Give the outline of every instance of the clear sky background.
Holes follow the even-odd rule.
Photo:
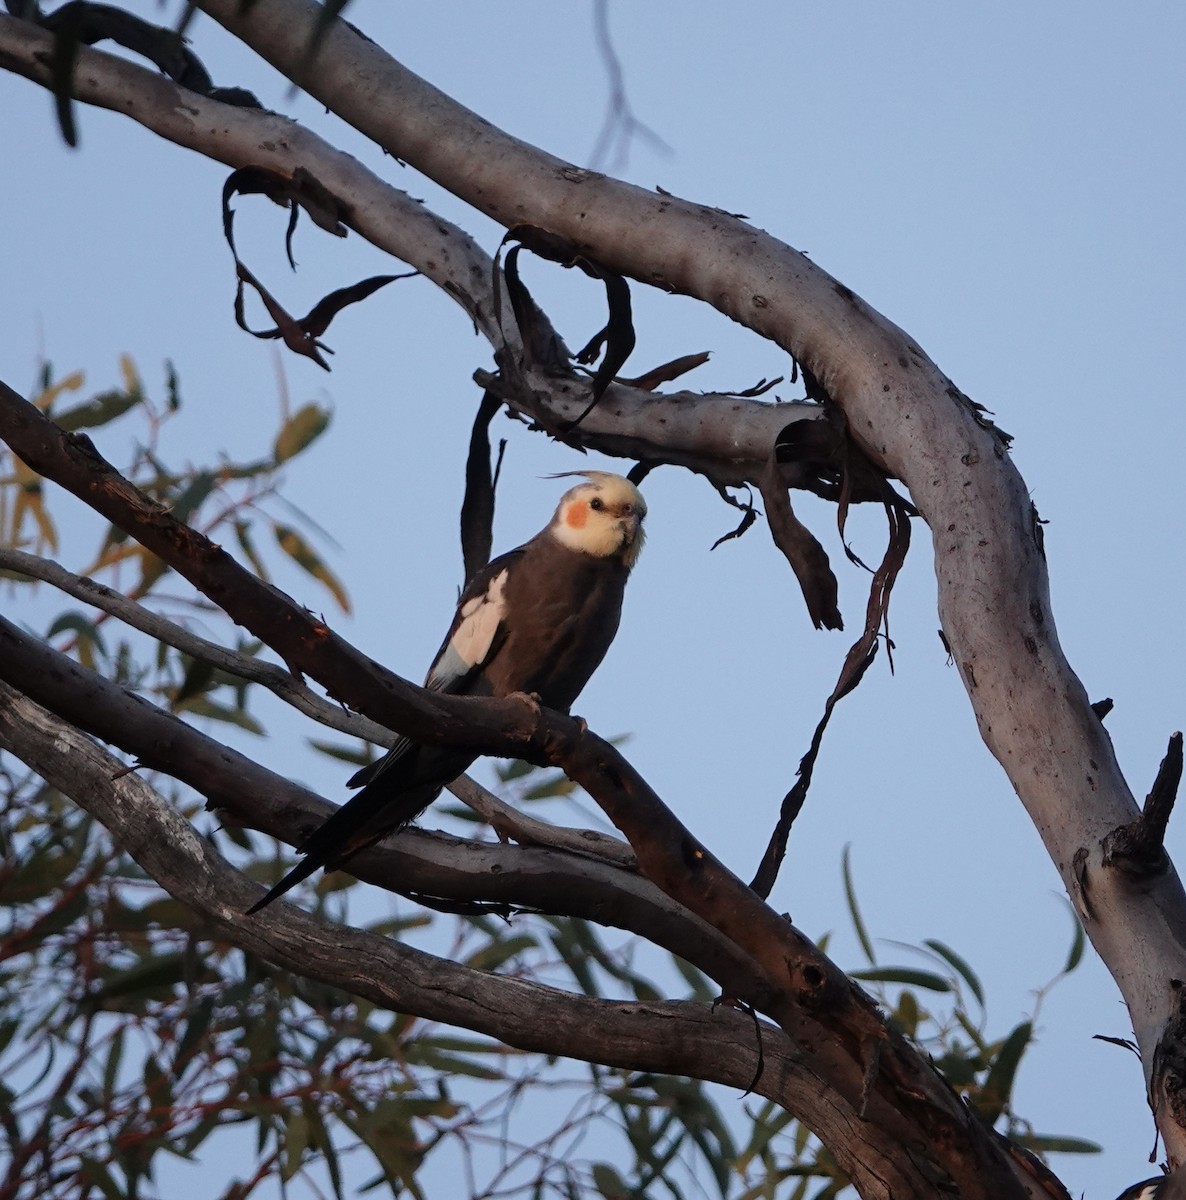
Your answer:
[[[670,148],[634,139],[626,162],[600,164],[633,181],[736,212],[802,250],[902,327],[1015,438],[1014,455],[1043,518],[1059,636],[1092,697],[1116,698],[1107,725],[1134,791],[1142,798],[1186,709],[1181,614],[1184,509],[1182,367],[1186,289],[1183,232],[1186,10],[1180,4],[1026,3],[617,3],[609,15],[633,110]],[[456,530],[465,448],[478,394],[469,377],[492,358],[458,308],[424,281],[401,282],[341,315],[325,339],[336,351],[332,375],[235,329],[233,267],[220,230],[222,169],[108,113],[80,110],[81,149],[63,146],[45,92],[0,75],[0,376],[28,391],[45,355],[63,372],[83,367],[94,390],[116,383],[118,354],[130,353],[159,397],[166,357],[177,365],[186,406],[164,443],[174,459],[208,463],[222,448],[241,460],[267,452],[279,414],[279,370],[293,406],[315,399],[335,410],[330,434],[287,471],[287,494],[335,536],[329,563],[348,583],[356,608],[346,619],[307,577],[282,573],[278,582],[373,656],[418,679],[445,630],[461,572]],[[845,913],[838,860],[849,843],[868,925],[882,939],[940,938],[968,957],[986,982],[993,1034],[1005,1035],[1064,961],[1072,926],[1059,881],[1005,776],[979,740],[968,702],[939,642],[929,538],[921,525],[891,608],[897,674],[882,659],[835,716],[773,903],[813,937],[833,930],[832,955],[849,969],[862,965]],[[839,574],[848,634],[813,632],[792,576],[762,526],[710,553],[737,518],[702,480],[665,468],[647,478],[649,536],[617,644],[576,708],[601,734],[632,733],[629,756],[694,831],[741,875],[749,877],[863,612],[868,577],[844,561],[828,504],[795,498]],[[589,165],[609,96],[589,4],[449,2],[413,5],[357,0],[349,16],[404,63],[511,133],[580,164]],[[1137,1060],[1091,1035],[1129,1036],[1127,1015],[1107,973],[1093,957],[1046,999],[1015,1099],[1039,1131],[1094,1138],[1105,1155],[1054,1162],[1073,1193],[1106,1200],[1145,1174],[1154,1137]],[[714,351],[687,386],[738,389],[791,368],[781,352],[700,305],[634,288],[638,344],[629,374],[687,352]],[[199,17],[194,42],[218,83],[250,86],[495,248],[501,231],[372,147]],[[296,313],[331,288],[399,267],[356,237],[342,243],[303,224],[295,279],[281,273],[282,214],[260,199],[240,202],[240,250]],[[499,420],[495,430],[510,439],[496,519],[496,550],[520,543],[544,524],[562,487],[545,473],[603,465]],[[580,345],[600,324],[603,295],[593,282],[532,261],[526,278],[571,344]],[[304,749],[299,722],[272,721],[270,741],[246,749],[338,799],[343,771]],[[882,552],[881,521],[861,513],[852,540],[867,562]],[[119,426],[100,431],[99,449],[123,458]],[[1169,848],[1184,862],[1186,826],[1174,819]]]

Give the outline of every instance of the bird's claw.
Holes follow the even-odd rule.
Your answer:
[[[510,694],[509,698],[513,699],[525,705],[534,717],[539,717],[541,713],[541,697],[536,693],[531,693],[519,691]]]

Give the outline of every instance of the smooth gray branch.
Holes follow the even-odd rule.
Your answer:
[[[101,50],[79,47],[74,92],[79,101],[121,113],[177,145],[234,168],[263,167],[290,178],[298,168],[309,173],[344,206],[350,226],[370,243],[414,267],[458,302],[494,350],[521,356],[522,349],[508,304],[504,302],[501,328],[495,318],[492,259],[468,234],[291,119],[267,110],[239,107],[191,92],[153,71]],[[778,433],[795,420],[819,420],[819,406],[795,403],[781,405],[717,394],[660,394],[617,384],[570,439],[577,444],[612,455],[689,466],[722,486],[756,481],[755,464],[763,464]],[[523,415],[555,425],[580,412],[588,403],[588,381],[570,373],[555,377],[529,369],[529,389],[500,384],[499,396]],[[54,39],[46,30],[0,13],[0,65],[48,89],[53,83],[49,60]]]

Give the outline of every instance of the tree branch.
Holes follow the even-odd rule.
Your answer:
[[[70,573],[54,561],[0,546],[0,568],[48,583],[66,594],[102,610],[152,638],[245,681],[258,683],[296,710],[330,728],[386,748],[393,746],[399,736],[377,723],[320,697],[289,671],[250,655],[237,652],[200,637],[97,581]],[[481,816],[503,837],[530,844],[586,853],[632,868],[636,861],[628,844],[595,830],[563,828],[521,813],[466,775],[448,785],[448,791]]]
[[[1177,997],[1170,981],[1186,978],[1186,894],[1172,866],[1155,880],[1135,882],[1103,864],[1103,842],[1109,831],[1136,818],[1137,809],[1111,746],[1057,640],[1037,519],[1024,483],[1008,455],[1005,438],[902,330],[793,248],[720,210],[649,192],[576,167],[507,135],[426,83],[343,22],[331,27],[314,55],[306,54],[320,9],[308,0],[260,0],[246,11],[234,0],[200,0],[199,7],[356,128],[479,210],[508,226],[528,223],[568,242],[603,267],[668,291],[697,297],[789,351],[845,415],[856,444],[890,476],[903,480],[932,531],[942,627],[988,747],[1005,769],[1073,898],[1085,879],[1092,893],[1084,928],[1122,990],[1148,1079]],[[1173,1117],[1174,1104],[1156,1105],[1170,1162],[1186,1161],[1186,1126]]]
[[[619,753],[576,720],[509,700],[454,698],[418,688],[379,668],[286,598],[238,566],[227,553],[144,498],[98,455],[87,438],[66,434],[14,393],[0,384],[0,433],[30,467],[75,493],[162,558],[237,621],[274,648],[296,670],[306,671],[337,695],[417,739],[433,744],[467,744],[479,751],[554,763],[587,790],[631,843],[643,874],[684,907],[707,921],[751,959],[771,986],[757,1005],[819,1057],[818,1073],[862,1116],[896,1137],[902,1146],[929,1145],[968,1200],[1021,1194],[1010,1164],[987,1131],[925,1060],[887,1025],[874,1004],[792,925],[781,919],[688,833]]]
[[[728,1007],[685,1002],[649,1003],[599,1000],[563,993],[542,985],[471,969],[379,936],[326,922],[284,902],[249,919],[241,915],[258,891],[148,785],[134,775],[120,775],[123,764],[7,686],[0,684],[0,744],[93,814],[148,873],[234,943],[299,974],[318,979],[391,1009],[471,1029],[523,1050],[582,1059],[628,1069],[690,1075],[744,1089],[752,1081],[757,1063],[757,1043],[751,1018]],[[753,1090],[798,1113],[827,1144],[837,1144],[837,1160],[865,1196],[905,1195],[940,1200],[944,1194],[929,1172],[873,1123],[864,1122],[814,1075],[806,1056],[782,1031],[763,1023],[761,1035],[765,1069]],[[859,1155],[849,1156],[845,1146],[859,1147]]]
[[[124,114],[160,136],[232,168],[262,167],[289,178],[301,168],[333,195],[350,227],[372,244],[412,266],[456,300],[497,352],[507,347],[513,356],[521,355],[520,337],[509,312],[499,326],[493,289],[493,260],[469,235],[289,118],[268,111],[227,104],[188,90],[157,73],[102,51],[79,47],[73,91],[77,100]],[[823,410],[810,403],[771,404],[719,394],[658,393],[616,384],[602,402],[565,441],[607,454],[686,466],[723,486],[755,481],[779,432],[794,421],[819,421]],[[570,373],[557,377],[524,364],[522,381],[514,382],[500,375],[480,374],[478,379],[519,412],[554,428],[571,420],[589,404],[589,381]],[[34,25],[0,13],[0,66],[52,90],[52,34]]]
[[[591,919],[644,936],[699,967],[721,984],[761,1006],[766,985],[747,958],[710,926],[675,903],[632,870],[592,858],[578,831],[570,831],[583,852],[578,859],[570,852],[464,841],[408,830],[351,859],[350,873],[368,882],[400,893],[493,903]],[[297,843],[333,811],[318,795],[267,769],[48,646],[0,617],[0,678],[60,718],[132,755],[140,766],[169,775],[195,789],[222,818]]]
[[[396,736],[377,723],[323,699],[302,683],[298,677],[281,667],[235,651],[201,637],[101,583],[68,571],[56,562],[17,550],[0,547],[0,568],[48,583],[64,593],[95,607],[154,639],[238,678],[261,685],[296,710],[330,728],[381,745],[391,746]]]

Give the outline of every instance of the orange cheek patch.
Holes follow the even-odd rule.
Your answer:
[[[574,529],[581,529],[586,525],[589,513],[588,501],[579,501],[571,504],[566,511],[564,519],[566,525]]]

